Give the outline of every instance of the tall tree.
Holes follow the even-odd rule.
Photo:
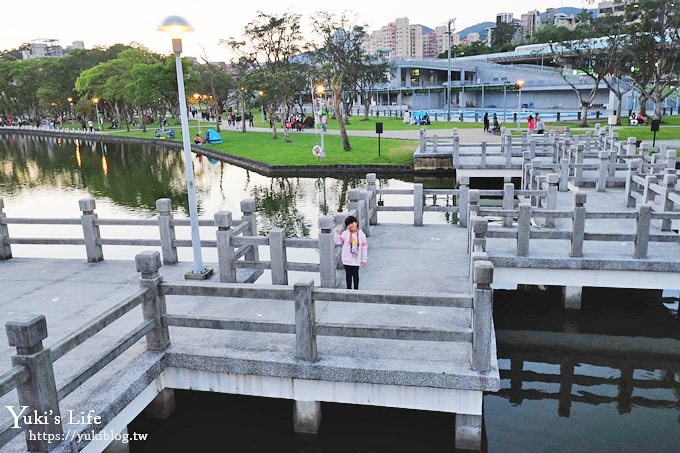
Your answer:
[[[626,50],[629,66],[632,70],[629,74],[643,98],[649,99],[654,105],[654,118],[661,118],[663,101],[674,92],[680,81],[680,13],[680,0],[640,0],[626,6],[625,15],[628,22],[626,29],[627,42]]]

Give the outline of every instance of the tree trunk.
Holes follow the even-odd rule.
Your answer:
[[[369,120],[370,106],[370,97],[369,100],[365,100],[364,103],[364,116],[363,120],[367,121]]]
[[[347,133],[344,122],[340,113],[340,106],[341,100],[339,95],[341,92],[341,86],[338,84],[332,86],[333,96],[333,102],[335,114],[343,144],[343,151],[351,151],[351,148]]]
[[[144,108],[142,107],[140,107],[140,123],[142,130],[142,132],[146,133],[147,132],[146,125],[146,118],[144,114]]]
[[[622,104],[622,100],[623,94],[620,92],[615,92],[615,96],[617,100],[616,117],[616,125],[621,125],[621,119],[622,115],[621,114]]]
[[[589,104],[583,103],[582,106],[582,119],[580,125],[582,127],[587,127],[588,123],[587,122],[588,113],[589,109]]]
[[[246,131],[246,101],[244,98],[243,103],[243,107],[241,115],[241,132],[245,133]]]
[[[275,113],[273,109],[270,107],[267,108],[267,113],[272,131],[272,139],[274,140],[278,139],[276,125],[275,117]]]

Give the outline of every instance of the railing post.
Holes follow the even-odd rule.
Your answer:
[[[560,169],[559,192],[565,192],[568,190],[569,172],[569,159],[560,159]]]
[[[634,247],[634,258],[639,259],[646,259],[647,257],[649,239],[651,220],[651,206],[645,203],[638,206],[638,213],[636,225],[636,235]]]
[[[355,217],[357,218],[359,226],[363,231],[366,221],[362,207],[360,189],[355,188],[348,190],[348,197],[349,201],[347,207],[349,211],[355,211]]]
[[[370,213],[369,206],[371,195],[367,190],[362,190],[358,193],[360,194],[360,199],[361,209],[363,210],[364,226],[363,230],[366,236],[369,237],[371,236],[371,230]]]
[[[414,226],[422,226],[423,224],[424,200],[423,183],[416,183],[413,185],[414,203]]]
[[[675,150],[669,150],[667,151],[666,152],[666,168],[670,169],[674,171],[675,171],[676,167],[677,158]]]
[[[458,214],[459,226],[463,227],[467,227],[469,196],[469,176],[459,176],[459,185],[458,192],[459,190],[458,207]]]
[[[673,210],[673,202],[670,198],[670,195],[673,191],[676,184],[678,180],[678,175],[674,174],[665,174],[663,178],[663,184],[662,191],[660,199],[660,204],[664,212],[669,212]],[[671,231],[671,219],[663,219],[661,229],[663,231]]]
[[[654,201],[656,193],[654,191],[651,186],[658,183],[658,179],[656,176],[648,175],[645,176],[645,180],[643,192],[643,197],[644,203],[651,203]]]
[[[530,154],[528,151],[522,153],[522,172],[521,189],[526,190],[531,190],[531,163]]]
[[[479,252],[486,252],[486,234],[488,230],[488,219],[481,217],[474,217],[472,220],[472,228],[473,236],[472,245],[470,253]]]
[[[19,406],[6,406],[7,410],[11,410],[21,420],[21,414],[41,418],[44,422],[35,422],[25,431],[27,451],[36,452],[47,452],[57,446],[58,442],[48,440],[48,437],[60,439],[62,432],[62,428],[58,396],[50,351],[43,348],[42,340],[48,337],[45,315],[27,315],[14,321],[8,321],[5,325],[9,346],[15,346],[17,354],[11,357],[12,366],[22,366],[26,368],[29,374],[29,379],[17,386],[19,401]],[[19,429],[24,423],[15,419],[11,429]]]
[[[89,263],[99,262],[103,260],[103,252],[101,242],[101,238],[99,226],[97,223],[97,216],[94,210],[96,206],[94,198],[79,199],[79,205],[81,212],[82,210],[81,220],[84,236],[87,259]]]
[[[284,243],[285,235],[283,228],[272,228],[269,232],[270,264],[272,284],[279,285],[288,285],[288,277],[286,267],[287,257],[286,248]]]
[[[556,210],[557,206],[557,197],[559,177],[557,174],[552,173],[547,175],[547,191],[546,204],[545,208],[548,210]],[[555,225],[555,219],[552,217],[545,217],[544,226],[548,228],[553,228]]]
[[[480,165],[482,168],[486,168],[487,162],[486,163],[487,157],[487,145],[486,141],[481,141]]]
[[[466,208],[468,212],[467,217],[468,222],[475,216],[479,216],[479,211],[480,193],[478,189],[472,189],[468,191],[468,205]]]
[[[219,281],[222,283],[237,283],[237,272],[234,263],[234,249],[232,243],[232,232],[231,228],[233,221],[231,211],[219,211],[214,216],[215,224],[217,228],[216,235],[218,264],[219,268]]]
[[[584,160],[584,148],[583,144],[577,144],[576,148],[575,165],[575,169],[574,173],[575,177],[575,182],[574,180],[575,185],[580,187],[582,185],[583,167],[582,165]]]
[[[426,129],[425,127],[421,127],[419,133],[420,152],[425,154],[426,150]]]
[[[160,254],[156,251],[146,251],[140,253],[135,256],[136,267],[137,271],[141,273],[140,284],[143,288],[147,288],[151,291],[145,295],[142,305],[144,320],[152,320],[155,324],[155,328],[146,334],[147,349],[151,351],[162,351],[170,345],[169,330],[167,326],[163,326],[163,317],[167,314],[165,296],[159,288],[159,284],[163,281],[162,277],[159,272],[161,265]]]
[[[572,221],[572,229],[570,255],[572,257],[581,257],[583,253],[584,237],[585,231],[586,209],[585,205],[587,197],[585,193],[577,192],[574,195],[574,200],[575,206]]]
[[[626,207],[633,208],[636,204],[636,199],[632,196],[633,192],[637,192],[636,188],[636,184],[638,184],[634,182],[634,176],[638,175],[640,170],[642,166],[642,161],[639,159],[633,159],[628,161],[628,168],[626,176],[625,187],[625,191]]]
[[[333,228],[335,227],[335,223],[332,217],[328,216],[323,216],[319,218],[319,226],[320,230],[318,238],[319,242],[320,272],[320,279],[321,287],[326,288],[336,288],[337,284],[336,277],[337,264],[336,261]]]
[[[529,252],[531,217],[532,205],[524,202],[519,204],[519,211],[517,231],[517,256],[528,256]]]
[[[168,198],[163,198],[156,201],[156,207],[158,211],[159,231],[160,235],[163,264],[175,264],[178,262],[177,249],[175,245],[175,230],[173,222],[172,207],[171,200]]]
[[[242,221],[248,223],[249,227],[247,231],[244,231],[243,236],[258,236],[257,223],[257,219],[255,213],[255,199],[246,199],[241,201],[240,206],[242,213]],[[251,245],[245,255],[245,261],[259,261],[259,251],[257,245]]]
[[[599,151],[598,155],[599,159],[596,186],[596,191],[601,192],[605,191],[607,183],[609,157],[609,153],[607,151]]]
[[[493,266],[491,262],[487,261],[475,261],[474,266],[473,321],[473,341],[472,348],[471,369],[478,371],[485,371],[490,370],[493,299],[493,291],[490,286],[493,280]]]
[[[368,201],[369,217],[369,224],[374,225],[378,225],[377,210],[377,198],[376,177],[376,173],[369,173],[366,175],[367,189],[370,194]]]
[[[454,134],[453,139],[453,159],[454,167],[457,168],[460,164],[460,138],[459,136]]]
[[[432,151],[433,153],[437,153],[438,151],[438,135],[434,134],[432,138]]]
[[[503,187],[503,203],[502,201],[503,210],[512,210],[514,207],[514,183],[505,183]],[[513,221],[513,217],[510,213],[503,216],[503,227],[508,227],[512,226]]]
[[[12,258],[12,254],[11,247],[9,241],[9,236],[8,225],[4,223],[1,223],[3,219],[5,219],[7,215],[3,212],[4,206],[4,199],[0,197],[0,260],[6,260]]]
[[[315,362],[318,358],[316,339],[315,310],[315,303],[313,297],[313,288],[314,284],[311,279],[306,281],[300,281],[294,284],[295,314],[295,320],[296,346],[295,359],[311,362]]]
[[[636,146],[637,138],[635,137],[628,137],[626,144],[626,155],[631,156],[636,155]]]

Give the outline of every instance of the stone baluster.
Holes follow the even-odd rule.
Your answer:
[[[232,243],[232,213],[229,211],[219,211],[214,216],[215,224],[217,228],[216,236],[217,248],[217,254],[219,270],[219,281],[222,283],[237,283],[237,271],[234,262],[234,249]]]
[[[638,206],[638,213],[636,225],[636,234],[634,246],[634,259],[645,259],[647,258],[651,221],[651,206],[645,203]]]
[[[99,262],[103,260],[103,251],[101,242],[101,238],[99,226],[97,222],[97,215],[94,211],[96,206],[94,198],[79,199],[79,206],[82,213],[81,218],[81,222],[83,230],[87,259],[89,263]]]
[[[438,151],[438,140],[439,138],[437,134],[434,134],[432,138],[432,151],[433,153],[437,153]]]
[[[486,141],[482,141],[481,145],[480,164],[481,168],[486,168],[487,162],[487,145]]]
[[[414,203],[414,226],[423,226],[423,219],[425,199],[422,183],[416,183],[413,185]]]
[[[256,204],[254,199],[246,199],[241,201],[240,206],[242,213],[242,222],[246,222],[249,226],[247,230],[243,232],[243,236],[258,236],[257,224],[257,220],[255,212],[255,208]],[[245,255],[245,260],[253,262],[259,261],[259,250],[257,245],[251,245]]]
[[[675,186],[678,180],[678,175],[674,174],[665,174],[663,178],[662,192],[660,198],[660,202],[664,212],[672,212],[674,203],[671,199],[670,196],[674,191]],[[671,219],[663,219],[661,229],[663,231],[671,231]]]
[[[571,238],[570,257],[581,257],[583,253],[584,237],[585,231],[586,209],[585,205],[587,197],[585,193],[579,192],[574,192],[574,200],[575,206],[572,221],[572,229]]]
[[[28,415],[37,414],[44,422],[33,423],[25,431],[27,451],[36,452],[46,452],[51,450],[58,444],[48,438],[60,438],[63,432],[62,428],[58,396],[51,357],[49,349],[44,349],[42,342],[48,335],[45,315],[26,315],[14,321],[8,321],[5,325],[9,346],[16,347],[16,354],[11,357],[12,366],[23,366],[28,372],[29,378],[17,386],[18,398],[19,402],[18,406],[6,406],[6,410],[12,409],[17,416],[23,412]],[[20,421],[14,423],[10,429],[19,429],[24,424]]]
[[[504,210],[508,211],[513,210],[514,206],[515,192],[514,184],[510,183],[505,183],[503,187],[503,200],[502,204]],[[511,227],[513,223],[513,214],[507,214],[503,216],[503,227]]]
[[[596,185],[596,191],[600,192],[604,192],[606,190],[607,182],[609,158],[609,153],[606,151],[600,151],[598,154],[599,159],[598,162],[597,178]]]
[[[519,203],[519,211],[517,231],[517,250],[516,252],[517,256],[528,256],[529,252],[530,233],[531,223],[532,207],[530,203]]]
[[[560,160],[559,190],[561,192],[565,192],[568,190],[569,174],[569,160],[564,158]]]
[[[419,132],[419,136],[420,152],[423,153],[427,151],[426,148],[426,140],[427,134],[426,129],[425,127],[421,127]]]
[[[377,196],[376,177],[376,173],[368,173],[366,176],[367,190],[371,196],[368,198],[369,220],[369,225],[378,225],[377,210]]]
[[[472,369],[478,371],[485,371],[490,370],[492,346],[491,342],[492,328],[493,292],[491,288],[491,284],[493,280],[493,264],[489,261],[476,261],[474,264],[474,270],[473,279],[474,283],[473,302],[473,338],[471,364]]]
[[[296,359],[308,362],[314,362],[318,359],[316,335],[315,326],[316,328],[315,305],[313,294],[313,290],[314,284],[312,280],[295,282],[294,289],[295,313],[295,318],[296,350],[295,355]]]
[[[161,265],[160,253],[156,251],[147,251],[139,253],[135,257],[136,266],[137,272],[141,273],[140,283],[142,287],[150,289],[150,293],[145,296],[142,305],[144,320],[152,320],[155,324],[155,328],[146,334],[147,349],[151,351],[162,351],[170,345],[169,330],[167,325],[163,326],[163,318],[167,313],[165,297],[159,287],[163,280],[159,272]]]
[[[557,195],[558,189],[559,175],[552,173],[548,174],[546,178],[547,182],[546,209],[549,210],[557,210]],[[553,228],[555,225],[555,219],[552,217],[546,217],[544,222],[544,226],[548,228]]]
[[[458,191],[459,195],[458,202],[458,214],[459,226],[463,227],[467,226],[468,215],[469,193],[469,176],[460,176],[458,181],[459,185]]]
[[[288,285],[288,275],[286,267],[287,257],[285,242],[285,234],[283,228],[272,228],[269,232],[268,236],[270,251],[270,265],[272,284],[277,285]]]
[[[4,210],[4,199],[0,197],[0,260],[4,260],[11,259],[12,255],[11,247],[9,241],[10,237],[9,234],[8,225],[2,222],[6,219],[6,215],[3,210]]]
[[[319,242],[320,270],[320,281],[321,287],[328,288],[336,288],[337,284],[336,277],[336,272],[337,266],[333,230],[336,224],[331,216],[323,216],[319,218],[319,226],[320,230],[318,238]]]
[[[624,191],[625,195],[626,203],[626,207],[631,208],[636,206],[636,200],[633,195],[634,192],[637,192],[637,183],[634,182],[634,176],[638,176],[641,171],[642,167],[642,163],[641,159],[632,159],[628,161],[628,168],[626,176],[625,187]]]
[[[163,198],[156,201],[156,207],[158,212],[159,232],[161,243],[161,248],[163,264],[175,264],[178,262],[177,249],[175,243],[176,238],[172,212],[172,204],[170,198]]]

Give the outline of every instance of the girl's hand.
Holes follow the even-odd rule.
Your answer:
[[[361,261],[361,267],[366,267],[367,262],[365,261]]]
[[[337,234],[341,234],[343,230],[343,227],[342,226],[338,226],[335,230]]]

